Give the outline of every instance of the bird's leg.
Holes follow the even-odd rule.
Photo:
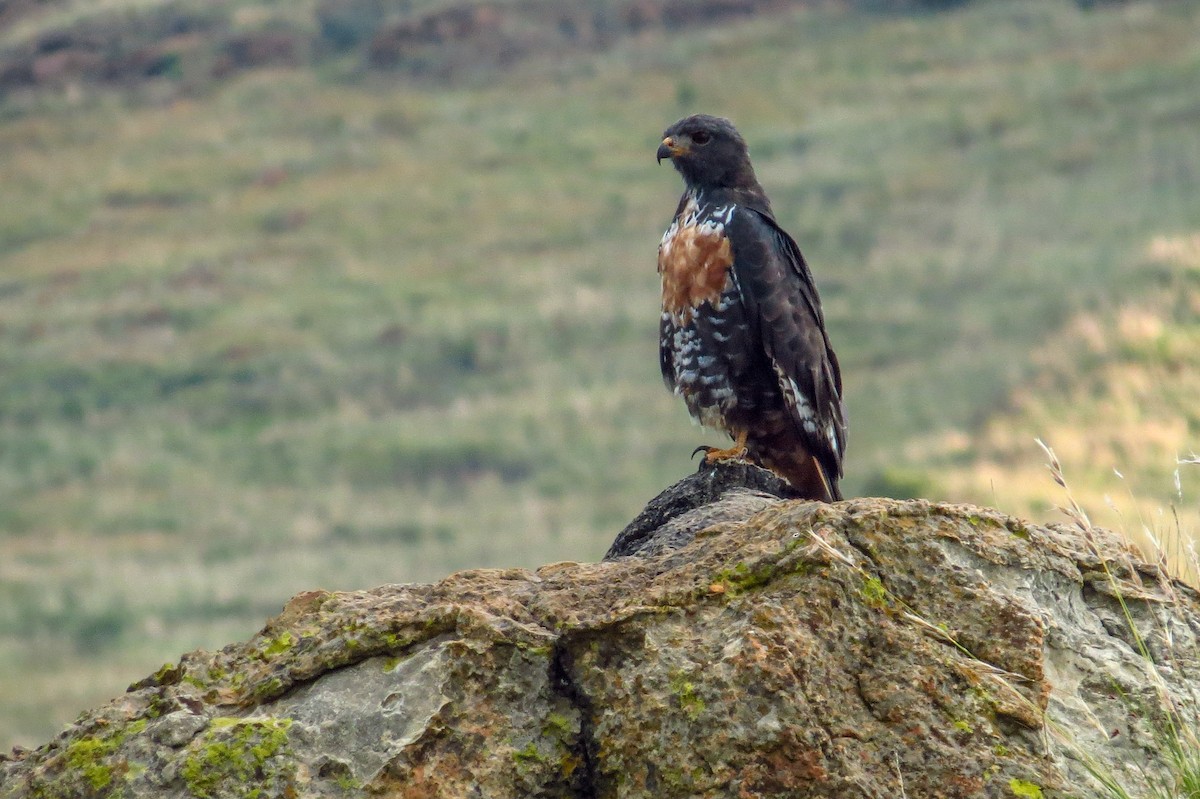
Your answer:
[[[693,451],[693,456],[696,452],[705,451],[704,463],[708,465],[727,460],[744,459],[747,453],[746,442],[748,434],[744,429],[737,434],[734,446],[726,449],[720,449],[703,445]]]

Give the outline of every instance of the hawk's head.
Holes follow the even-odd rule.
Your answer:
[[[680,120],[664,131],[662,142],[657,151],[657,161],[668,157],[690,187],[700,188],[743,187],[757,184],[749,158],[747,144],[729,120],[707,115],[693,115]]]

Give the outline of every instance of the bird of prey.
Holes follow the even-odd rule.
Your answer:
[[[726,431],[735,441],[732,449],[703,448],[707,463],[743,457],[784,477],[800,497],[828,502],[839,499],[846,430],[839,365],[826,332],[820,300],[809,268],[793,238],[779,226],[765,193],[756,178],[744,139],[727,119],[695,114],[677,122],[665,130],[656,159],[669,159],[683,178],[686,188],[658,249],[658,269],[661,279],[660,365],[667,387],[683,398],[692,416],[704,426]]]

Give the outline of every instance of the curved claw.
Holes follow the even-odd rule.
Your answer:
[[[693,459],[697,453],[704,452],[705,454],[705,461],[707,458],[707,454],[711,452],[716,448],[706,445],[700,445],[694,449],[689,458],[689,459]]]
[[[724,449],[703,445],[696,448],[692,454],[692,458],[700,451],[706,452],[702,463],[710,465],[724,460],[739,460],[747,458],[747,450],[746,445],[747,433],[744,431],[737,433],[734,445],[730,448]]]

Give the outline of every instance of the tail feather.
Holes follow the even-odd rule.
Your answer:
[[[765,467],[778,474],[788,482],[797,493],[799,498],[828,502],[841,501],[843,497],[836,477],[827,474],[820,462],[807,452],[801,450],[789,457],[764,457],[760,461]]]

